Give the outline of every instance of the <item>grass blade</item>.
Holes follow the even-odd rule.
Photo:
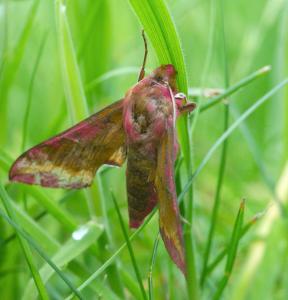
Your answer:
[[[130,256],[134,269],[138,282],[142,294],[142,298],[145,300],[147,300],[147,296],[145,291],[140,273],[135,257],[134,252],[129,239],[128,234],[125,228],[125,226],[119,207],[113,194],[111,194],[116,209],[120,224],[125,240],[126,241]]]
[[[81,80],[81,76],[78,68],[76,56],[70,31],[67,18],[66,11],[66,3],[62,0],[56,0],[55,4],[57,23],[57,33],[59,46],[61,66],[63,77],[63,81],[66,98],[71,118],[73,122],[79,121],[85,118],[88,114],[88,110],[83,87]]]
[[[236,128],[256,110],[268,100],[276,93],[288,84],[288,78],[286,78],[278,84],[271,90],[269,92],[259,99],[239,117],[217,140],[209,150],[194,173],[191,176],[182,191],[178,198],[178,202],[182,201],[184,196],[187,192],[192,183],[195,178],[201,171],[207,163],[211,157],[218,148],[233,132]]]
[[[226,164],[227,156],[227,147],[228,149],[227,138],[223,143],[220,156],[220,165],[218,173],[216,190],[212,212],[211,222],[208,233],[208,237],[204,254],[203,267],[200,282],[201,286],[203,286],[205,281],[207,268],[209,261],[211,249],[213,241],[218,214],[221,198],[222,185],[223,183]],[[229,85],[229,78],[227,57],[226,48],[225,32],[224,23],[223,6],[223,2],[221,1],[219,2],[220,10],[221,24],[220,24],[222,36],[223,58],[224,73],[225,83],[225,88],[228,89]],[[225,108],[224,115],[224,125],[223,132],[227,131],[229,124],[229,117],[230,111],[229,106],[230,105],[226,104],[224,110]]]
[[[153,277],[152,279],[153,268],[155,264],[156,256],[159,242],[160,238],[160,233],[158,232],[157,236],[154,243],[151,260],[149,270],[148,278],[149,300],[153,300],[154,299],[153,292]]]
[[[26,240],[19,234],[19,230],[17,228],[16,233],[18,238],[24,254],[32,275],[36,286],[40,295],[41,299],[49,299],[46,289],[38,271],[36,264],[34,260],[33,255]],[[0,185],[0,196],[7,212],[11,219],[16,221],[17,219],[15,215],[14,211],[10,203],[10,200],[8,195],[2,185]],[[2,217],[7,220],[8,218],[2,212],[1,215]],[[12,222],[18,227],[14,221],[10,221]],[[15,226],[14,229],[16,229]]]
[[[102,273],[109,265],[113,263],[113,262],[120,254],[125,248],[127,245],[126,241],[121,247],[119,247],[117,251],[115,251],[113,255],[104,263],[102,265],[99,269],[95,272],[77,288],[80,291],[84,289],[86,287]],[[156,210],[154,209],[139,228],[129,237],[129,241],[131,242],[146,226],[150,221],[156,212]],[[72,299],[72,295],[71,295],[64,300],[67,300]]]
[[[80,255],[97,240],[103,231],[103,227],[93,221],[82,226],[77,230],[72,233],[72,238],[59,247],[58,251],[54,254],[51,260],[59,269],[64,269],[62,268]],[[45,283],[50,279],[55,272],[47,262],[41,267],[40,272],[42,278]],[[36,291],[33,286],[31,280],[30,280],[24,292],[23,299],[33,299],[37,298]]]
[[[243,200],[240,205],[240,206],[237,217],[236,218],[233,230],[230,243],[228,249],[228,255],[226,263],[224,275],[222,279],[219,284],[218,288],[213,298],[213,300],[217,300],[221,297],[224,290],[227,284],[231,274],[235,260],[237,252],[239,241],[241,237],[244,215],[245,201]]]
[[[155,1],[151,0],[145,0],[141,1],[135,0],[129,0],[142,25],[147,33],[156,52],[160,64],[172,63],[178,72],[177,83],[179,90],[187,95],[188,90],[187,85],[187,77],[185,64],[179,38],[171,15],[168,10],[164,1],[162,0]],[[186,259],[187,281],[187,289],[190,299],[198,299],[198,286],[196,272],[192,232],[191,227],[187,228],[184,228],[184,234]],[[187,114],[178,120],[178,133],[187,173],[191,172],[192,166],[192,161],[191,140],[189,136],[188,123]],[[193,192],[190,184],[187,205],[185,210],[187,218],[192,225],[193,199]]]
[[[228,252],[229,249],[227,245],[221,252],[220,252],[210,264],[207,268],[206,272],[206,276],[208,276],[222,260]],[[249,230],[259,219],[263,214],[261,213],[259,214],[258,214],[253,218],[244,226],[243,227],[241,233],[240,238],[244,237]]]
[[[269,66],[265,66],[260,69],[256,71],[244,78],[234,85],[230,87],[225,91],[221,94],[211,99],[204,104],[200,107],[200,112],[203,112],[208,109],[219,103],[222,100],[227,98],[238,91],[242,89],[246,86],[253,82],[257,79],[267,74],[271,71],[271,67]]]
[[[34,241],[28,234],[24,231],[13,221],[8,217],[6,216],[0,211],[0,213],[1,217],[5,219],[16,231],[17,233],[29,243],[29,245],[33,247],[38,253],[55,271],[78,297],[79,299],[83,299],[81,295],[79,293],[73,286],[70,281],[58,268],[50,259],[46,254]],[[48,295],[43,297],[38,288],[39,293],[42,299],[49,299]]]

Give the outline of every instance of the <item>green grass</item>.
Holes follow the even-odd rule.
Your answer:
[[[71,299],[76,297],[86,299],[222,299],[283,300],[288,298],[288,241],[287,237],[288,181],[287,167],[288,151],[287,61],[288,47],[287,29],[288,23],[288,1],[234,1],[220,0],[194,1],[151,0],[107,1],[81,0],[69,1],[1,0],[0,5],[0,180],[0,277],[1,299]],[[198,103],[197,110],[188,117],[181,118],[177,123],[181,152],[175,172],[179,204],[181,209],[186,250],[187,272],[186,279],[171,261],[159,236],[157,209],[152,213],[137,231],[128,229],[125,168],[104,168],[99,171],[91,188],[72,192],[9,183],[7,175],[11,163],[24,150],[56,134],[101,108],[123,97],[125,93],[137,80],[144,53],[141,28],[147,33],[149,51],[146,73],[163,63],[173,63],[178,71],[177,83],[180,91],[191,94]],[[207,98],[200,89],[217,88],[221,93]],[[84,233],[79,240],[73,238],[80,232]]]

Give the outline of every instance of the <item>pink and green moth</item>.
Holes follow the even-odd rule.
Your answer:
[[[135,228],[139,227],[145,218],[157,204],[159,209],[159,223],[161,235],[167,250],[172,259],[185,275],[185,259],[182,232],[174,180],[174,164],[178,150],[178,146],[175,125],[177,116],[192,111],[195,107],[195,103],[188,103],[184,94],[177,91],[176,78],[177,72],[172,64],[162,65],[145,77],[144,71],[147,54],[146,40],[143,34],[145,45],[145,53],[143,65],[137,83],[129,89],[124,98],[112,104],[65,131],[35,146],[24,153],[13,163],[9,173],[9,177],[11,181],[40,185],[44,187],[71,189],[78,189],[87,187],[91,185],[97,169],[104,164],[121,166],[127,158],[126,179],[130,227]]]

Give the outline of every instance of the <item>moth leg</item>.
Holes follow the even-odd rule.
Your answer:
[[[148,52],[147,41],[145,35],[144,28],[142,31],[142,36],[144,43],[144,48],[145,52],[144,53],[144,57],[142,65],[138,79],[138,83],[140,81],[144,78],[145,74],[145,68]]]

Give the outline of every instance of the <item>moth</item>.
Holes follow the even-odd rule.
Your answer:
[[[137,228],[157,204],[159,208],[159,223],[161,235],[167,250],[171,258],[185,275],[185,259],[182,233],[174,181],[174,164],[178,150],[178,146],[175,126],[177,117],[182,114],[190,112],[195,108],[195,104],[187,102],[186,95],[177,91],[176,80],[177,72],[172,64],[162,65],[145,77],[145,66],[147,54],[147,44],[143,34],[145,45],[145,54],[143,64],[137,83],[129,89],[124,98],[110,105],[63,132],[35,146],[24,153],[13,163],[8,176],[11,181],[39,185],[52,188],[78,189],[87,187],[91,185],[97,169],[104,164],[115,166],[120,166],[127,160],[126,178],[129,218],[129,224],[131,228]]]

